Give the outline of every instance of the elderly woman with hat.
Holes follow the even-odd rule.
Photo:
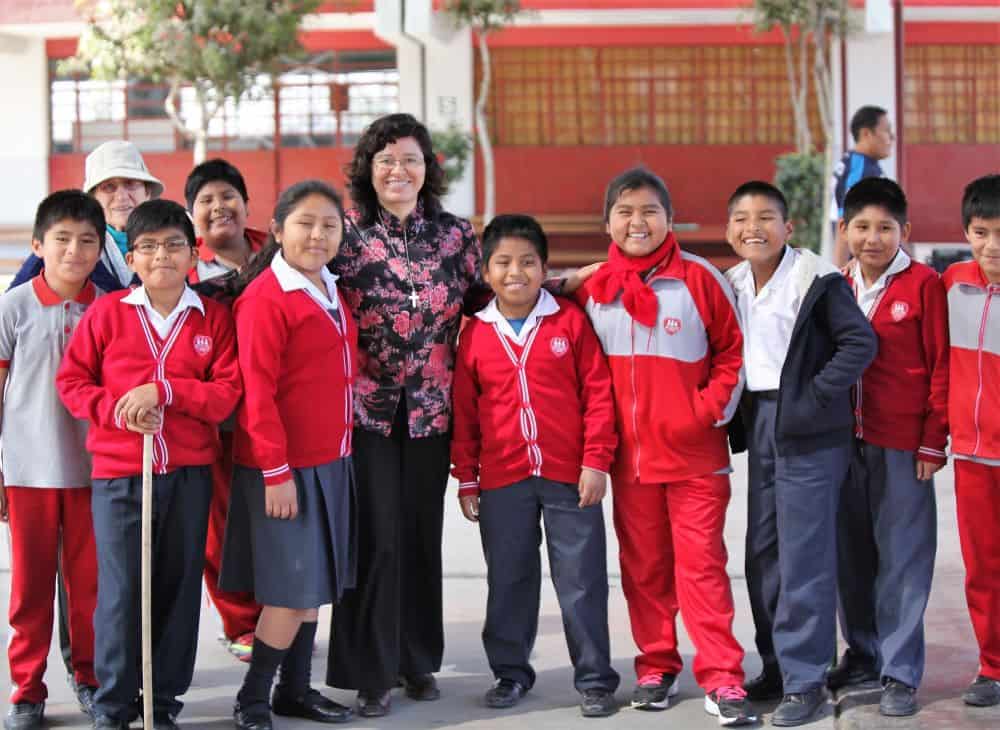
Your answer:
[[[141,203],[160,196],[164,189],[163,184],[149,172],[137,147],[131,141],[113,140],[101,144],[86,157],[83,190],[96,199],[103,208],[107,226],[106,245],[91,278],[100,289],[110,291],[126,288],[131,282],[133,274],[125,262],[126,240],[124,229],[130,212]],[[11,283],[12,288],[34,277],[43,267],[41,259],[31,254]]]

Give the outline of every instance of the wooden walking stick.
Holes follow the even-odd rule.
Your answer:
[[[152,628],[151,624],[152,576],[152,521],[153,499],[152,472],[153,450],[153,434],[143,434],[142,472],[141,554],[141,632],[143,723],[144,730],[152,730],[153,725]]]

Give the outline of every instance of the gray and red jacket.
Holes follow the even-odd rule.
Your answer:
[[[948,409],[953,454],[985,459],[1000,459],[1000,284],[988,282],[976,261],[956,263],[948,268],[943,276],[948,302],[950,338],[950,379]]]

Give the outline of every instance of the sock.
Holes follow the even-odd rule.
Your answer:
[[[237,695],[237,700],[243,709],[258,704],[268,705],[271,686],[276,672],[284,657],[290,649],[276,649],[263,642],[259,637],[255,636],[252,652],[251,661],[242,686]]]
[[[279,679],[279,690],[283,696],[293,699],[303,698],[310,688],[312,652],[317,628],[317,622],[302,622],[298,632],[282,661]]]

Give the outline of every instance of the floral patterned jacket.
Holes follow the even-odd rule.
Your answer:
[[[456,340],[463,310],[472,310],[476,301],[482,305],[484,289],[481,278],[481,248],[470,222],[445,212],[427,218],[419,204],[404,225],[384,209],[372,227],[362,227],[357,210],[349,211],[341,249],[329,268],[340,277],[337,282],[358,322],[358,371],[355,382],[355,425],[388,437],[401,394],[405,393],[410,437],[419,438],[448,433],[451,425],[451,391]],[[419,302],[414,308],[410,300],[410,276]],[[409,251],[409,274],[405,250]]]

